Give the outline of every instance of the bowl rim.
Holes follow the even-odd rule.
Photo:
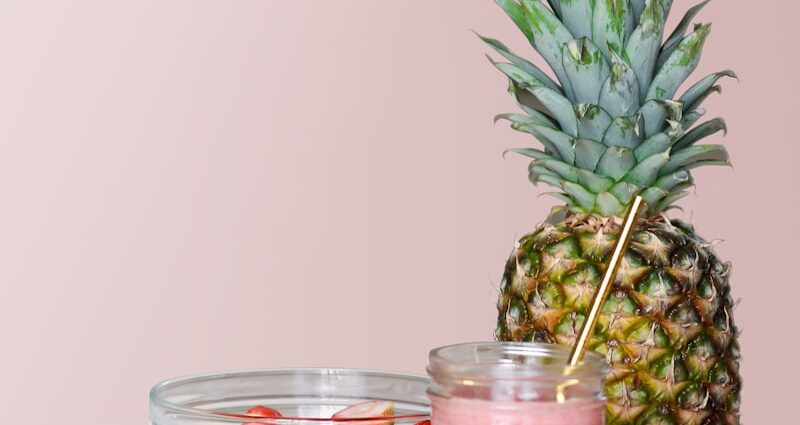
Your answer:
[[[417,420],[422,421],[430,419],[430,414],[419,414],[395,415],[390,417],[342,419],[322,418],[285,417],[277,418],[257,418],[243,414],[215,412],[192,408],[168,401],[161,396],[162,391],[174,386],[206,380],[221,379],[228,377],[248,375],[276,375],[289,373],[312,374],[337,374],[362,375],[402,379],[430,384],[431,379],[425,375],[369,369],[346,368],[310,367],[300,368],[276,368],[243,370],[237,371],[193,374],[166,379],[154,385],[149,392],[150,404],[199,419],[205,419],[223,422],[232,422],[240,423],[246,421],[252,424],[264,424],[287,425],[304,422],[353,424],[366,423],[377,420]]]

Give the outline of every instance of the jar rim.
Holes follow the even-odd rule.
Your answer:
[[[545,381],[560,381],[566,377],[587,379],[606,376],[610,369],[604,357],[594,352],[587,352],[581,364],[573,367],[568,365],[570,350],[566,347],[554,344],[515,342],[474,342],[440,347],[430,351],[428,373],[435,380],[446,380],[452,382],[463,382],[469,385],[500,381],[524,381],[528,380]]]
[[[224,422],[240,423],[244,420],[253,424],[261,423],[258,419],[250,416],[228,413],[222,413],[189,407],[166,399],[162,396],[163,392],[173,387],[205,381],[243,376],[262,375],[266,376],[291,373],[312,374],[358,375],[381,378],[410,380],[422,383],[430,383],[430,378],[421,375],[363,369],[335,368],[276,368],[272,369],[248,370],[244,371],[200,374],[179,377],[165,380],[153,386],[149,393],[150,404],[196,418]],[[337,419],[336,423],[344,423],[364,424],[367,419],[400,420],[428,419],[429,415],[425,414],[408,414],[377,418]],[[263,419],[264,423],[287,424],[317,422],[321,424],[331,423],[331,418],[282,417],[273,419]]]

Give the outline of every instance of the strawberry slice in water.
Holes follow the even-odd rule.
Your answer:
[[[350,406],[334,414],[332,418],[337,419],[383,418],[384,417],[389,418],[393,416],[394,411],[394,407],[393,403],[385,401],[368,401]],[[378,420],[372,421],[359,422],[359,425],[393,425],[393,420]]]
[[[255,418],[278,418],[283,417],[279,411],[260,405],[258,405],[251,408],[247,411],[245,415]],[[263,425],[260,423],[245,423],[242,425]]]

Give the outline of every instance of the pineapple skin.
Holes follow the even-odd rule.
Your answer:
[[[588,348],[607,357],[612,367],[606,382],[607,424],[683,424],[690,425],[739,424],[740,387],[738,331],[733,320],[734,303],[729,284],[731,266],[718,258],[711,244],[699,237],[691,226],[680,221],[671,221],[663,215],[639,223]],[[532,233],[520,239],[507,263],[500,289],[496,338],[502,341],[531,341],[572,346],[581,326],[621,228],[619,219],[584,213],[562,211],[555,214]]]

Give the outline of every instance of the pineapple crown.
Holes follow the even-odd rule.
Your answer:
[[[690,170],[704,165],[730,165],[728,153],[723,145],[698,144],[702,139],[727,129],[723,119],[717,118],[694,126],[707,112],[700,106],[708,96],[722,89],[716,83],[723,77],[737,77],[733,71],[717,72],[702,79],[675,100],[676,92],[697,67],[703,46],[710,32],[710,24],[699,24],[686,34],[694,18],[710,0],[689,9],[678,26],[663,43],[665,25],[673,0],[548,0],[549,7],[538,0],[494,0],[514,22],[552,69],[558,81],[552,79],[533,63],[513,53],[499,40],[478,36],[508,62],[489,61],[509,78],[509,91],[526,114],[500,114],[495,119],[510,121],[513,129],[533,135],[545,149],[522,148],[508,150],[534,159],[529,166],[529,178],[534,184],[543,183],[559,188],[561,192],[551,194],[565,201],[570,208],[606,216],[621,215],[637,193],[644,198],[651,215],[667,210],[694,185]]]

